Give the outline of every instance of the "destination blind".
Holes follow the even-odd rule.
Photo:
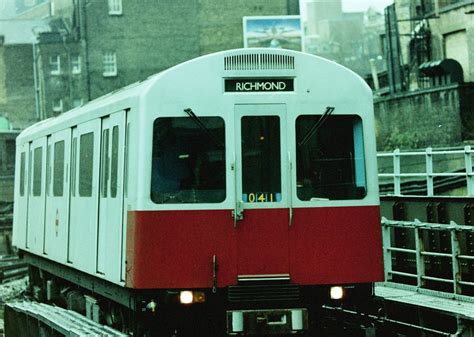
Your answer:
[[[294,79],[269,78],[260,79],[252,78],[239,78],[237,79],[225,79],[225,92],[289,92],[294,91]]]

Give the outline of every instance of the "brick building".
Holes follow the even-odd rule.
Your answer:
[[[94,98],[168,68],[174,65],[198,56],[221,50],[243,47],[242,17],[250,15],[275,15],[298,14],[297,0],[243,0],[229,1],[207,0],[166,0],[157,2],[144,0],[135,1],[129,0],[88,1],[77,0],[75,12],[81,14],[76,16],[74,27],[79,38],[84,46],[84,60],[88,65],[90,98]]]
[[[25,47],[31,51],[22,53],[31,69],[24,69],[29,76],[30,87],[36,77],[36,84],[24,98],[36,103],[36,110],[26,109],[21,113],[33,115],[29,122],[55,115],[100,96],[192,58],[216,51],[243,47],[242,17],[260,15],[299,15],[299,0],[238,0],[232,1],[210,0],[165,0],[161,1],[141,0],[35,0],[38,5],[21,12],[22,16],[43,13],[46,7],[50,9],[49,28],[47,32],[37,32],[37,42]],[[25,127],[25,122],[13,123],[15,127]],[[8,109],[5,113],[11,115],[13,110]]]
[[[38,109],[35,104],[35,64],[33,61],[33,53],[36,42],[34,32],[49,30],[49,24],[44,20],[15,20],[13,21],[0,21],[0,117],[4,117],[11,123],[14,128],[23,128],[33,123],[39,119]]]

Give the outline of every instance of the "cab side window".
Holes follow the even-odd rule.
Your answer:
[[[225,165],[225,137],[224,120],[219,117],[202,117],[198,120],[203,124],[201,125],[189,117],[168,117],[155,119],[153,130],[153,142],[151,188],[151,199],[156,203],[216,203],[224,201],[226,194]]]
[[[319,122],[321,115],[301,115],[296,119],[297,167],[297,195],[300,200],[307,201],[314,199],[342,200],[347,199],[363,199],[366,194],[366,185],[362,121],[360,117],[343,115],[330,116],[312,133],[311,128]]]

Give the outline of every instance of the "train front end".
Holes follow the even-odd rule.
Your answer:
[[[177,66],[156,76],[141,94],[138,114],[130,114],[127,218],[126,287],[143,290],[144,311],[181,306],[185,312],[212,311],[214,330],[224,329],[228,335],[251,335],[305,333],[318,327],[318,309],[325,303],[340,301],[364,302],[371,293],[371,283],[383,280],[383,272],[372,93],[362,79],[350,71],[334,63],[314,56],[286,50],[266,49],[247,49],[223,52],[202,57]]]

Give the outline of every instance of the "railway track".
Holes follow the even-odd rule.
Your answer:
[[[5,283],[17,279],[21,278],[27,275],[28,271],[27,264],[23,260],[13,256],[14,257],[4,257],[0,259],[0,283]]]
[[[47,304],[27,301],[22,301],[5,304],[5,336],[40,336],[49,337],[64,336],[68,337],[95,336],[124,337],[128,335],[97,323],[76,312]]]

